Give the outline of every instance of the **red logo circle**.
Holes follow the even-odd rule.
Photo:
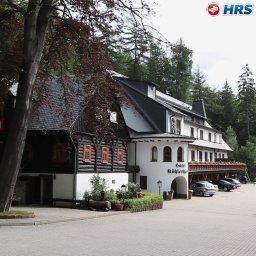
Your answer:
[[[209,4],[209,5],[207,9],[208,13],[212,16],[215,16],[219,14],[220,10],[220,8],[218,4],[216,3],[213,3]]]

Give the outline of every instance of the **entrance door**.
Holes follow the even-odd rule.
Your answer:
[[[147,176],[140,176],[140,185],[141,189],[147,190]]]
[[[41,181],[40,176],[32,176],[28,177],[28,179],[26,193],[26,204],[30,205],[33,204],[40,204],[41,188]]]
[[[173,197],[176,198],[177,198],[177,183],[175,179],[174,179],[171,185],[171,188],[174,192]]]
[[[42,176],[43,181],[41,182],[43,183],[41,183],[43,187],[42,192],[42,203],[45,205],[50,205],[52,203],[53,189],[53,181],[52,176]]]

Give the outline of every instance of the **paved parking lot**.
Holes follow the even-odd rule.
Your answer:
[[[226,256],[231,255],[236,256],[256,255],[256,185],[244,185],[243,187],[232,192],[220,192],[212,198],[193,197],[192,200],[176,200],[165,203],[164,209],[155,211],[130,214],[130,213],[93,219],[40,226],[14,227],[0,227],[0,233],[1,255],[9,256],[46,255],[56,255],[60,256],[81,255],[95,256],[102,255],[120,256],[161,255],[181,255],[185,256],[202,255],[222,255]]]

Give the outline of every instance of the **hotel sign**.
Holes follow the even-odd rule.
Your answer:
[[[169,174],[184,174],[188,173],[188,171],[186,167],[187,167],[186,164],[181,164],[177,163],[175,167],[176,168],[168,169],[167,172]]]

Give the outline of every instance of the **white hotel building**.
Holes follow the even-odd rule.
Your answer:
[[[138,81],[122,77],[113,77],[123,87],[126,94],[129,98],[131,104],[122,108],[123,116],[129,131],[131,141],[128,146],[128,160],[129,180],[140,183],[142,189],[158,193],[157,181],[162,181],[162,192],[174,189],[176,197],[187,198],[189,185],[194,181],[205,179],[215,180],[226,176],[235,175],[240,172],[244,172],[246,168],[245,164],[241,163],[230,162],[228,158],[228,153],[232,151],[231,149],[223,139],[221,133],[215,129],[208,123],[203,101],[202,100],[194,101],[192,106],[178,100],[157,90],[155,83]]]

